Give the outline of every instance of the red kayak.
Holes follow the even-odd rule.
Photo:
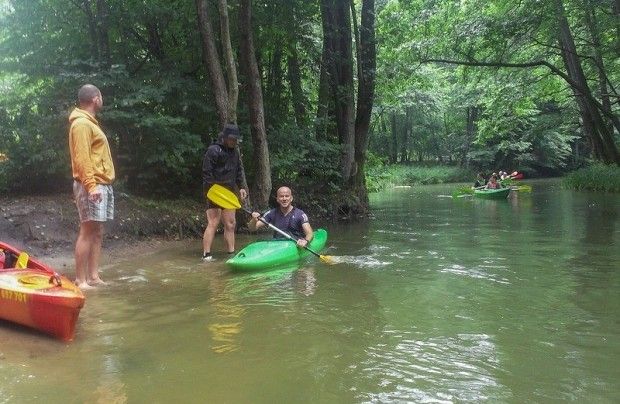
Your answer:
[[[510,178],[516,180],[520,180],[524,178],[524,174],[523,173],[519,173],[515,172],[510,175]]]
[[[74,337],[75,327],[80,311],[84,304],[85,298],[79,288],[64,276],[57,274],[54,270],[15,248],[0,241],[0,318],[36,329],[65,341],[71,341]]]

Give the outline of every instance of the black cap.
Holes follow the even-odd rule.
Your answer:
[[[234,138],[240,141],[242,140],[238,126],[234,124],[226,124],[223,129],[222,133],[225,138],[227,137]]]

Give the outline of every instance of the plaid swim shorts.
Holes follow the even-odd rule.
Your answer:
[[[101,202],[95,202],[88,200],[88,193],[82,183],[74,180],[73,185],[73,192],[76,205],[79,214],[80,222],[93,221],[104,222],[108,220],[112,220],[114,215],[114,196],[112,186],[108,185],[97,184],[97,188],[101,193]]]

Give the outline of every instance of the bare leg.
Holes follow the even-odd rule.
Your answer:
[[[205,229],[203,236],[203,253],[211,253],[211,246],[214,239],[217,228],[220,222],[222,213],[221,209],[216,208],[212,208],[206,210],[207,222],[207,226]]]
[[[222,211],[222,219],[224,226],[224,238],[227,245],[227,252],[233,252],[235,249],[235,235],[236,225],[235,214],[235,210],[227,210]]]
[[[90,288],[87,282],[87,273],[89,261],[91,255],[92,243],[92,233],[96,227],[97,223],[91,221],[81,222],[75,249],[76,282],[76,285],[81,288],[86,289]]]
[[[100,278],[98,269],[103,237],[103,229],[104,225],[103,222],[93,222],[93,228],[91,234],[91,246],[90,253],[88,257],[88,282],[91,286],[100,285],[105,285],[105,282]]]

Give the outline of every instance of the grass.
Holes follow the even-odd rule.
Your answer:
[[[599,163],[588,167],[580,169],[569,174],[563,179],[563,186],[570,189],[583,190],[587,190],[603,192],[620,192],[620,167],[613,165],[607,165]]]
[[[467,182],[476,176],[473,173],[460,167],[450,166],[414,166],[393,165],[389,166],[376,166],[369,169],[367,175],[367,186],[369,192],[374,192],[400,185],[421,185],[460,182]]]

